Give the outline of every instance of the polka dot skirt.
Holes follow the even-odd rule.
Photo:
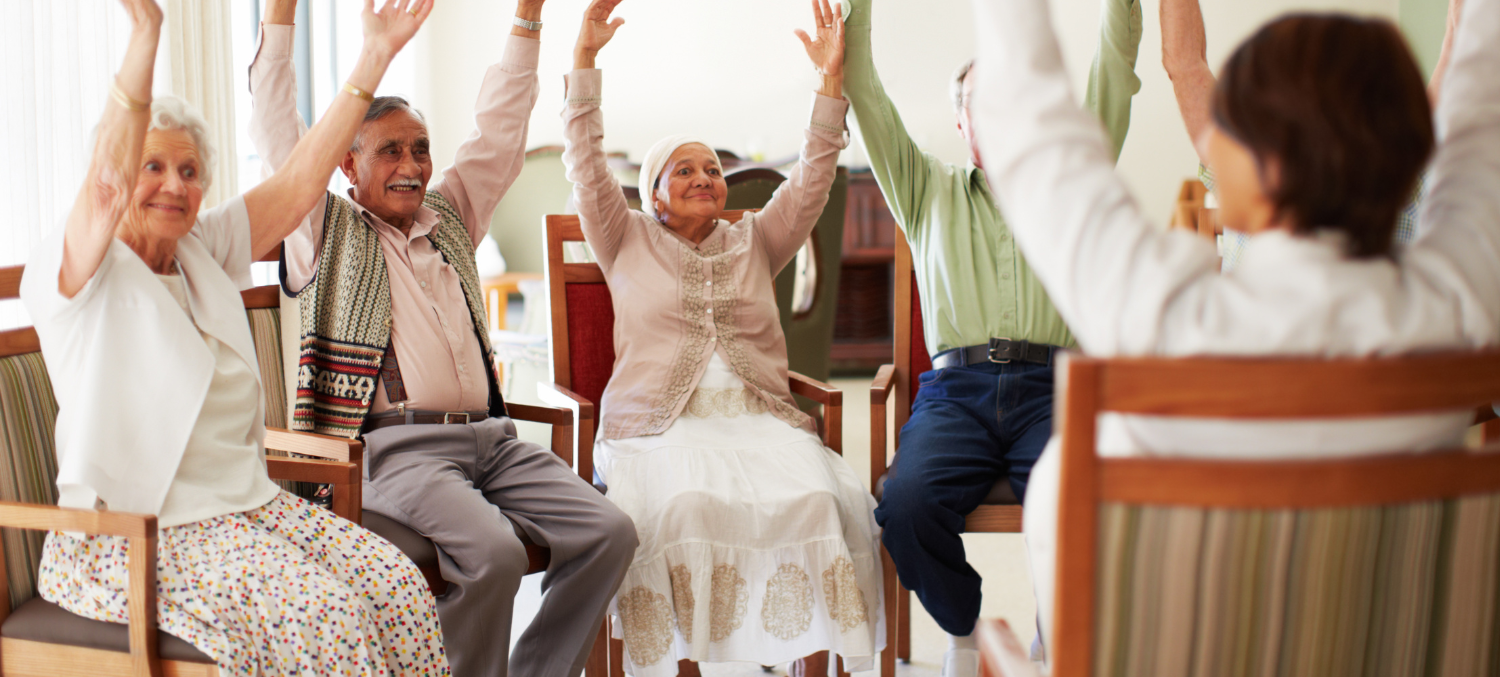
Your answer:
[[[445,675],[449,673],[433,599],[420,572],[394,545],[356,525],[284,491],[261,508],[161,530],[158,537],[157,584],[159,629],[185,640],[213,658],[226,675]],[[128,550],[125,538],[102,536],[78,537],[55,531],[47,537],[39,579],[41,596],[81,616],[116,623],[128,623]]]

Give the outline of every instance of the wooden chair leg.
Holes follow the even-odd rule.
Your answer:
[[[899,603],[899,611],[896,655],[903,662],[910,663],[911,657],[911,611],[913,600],[911,593],[901,585],[898,578],[897,583],[898,592],[896,596]]]
[[[610,677],[624,677],[623,662],[623,640],[610,637],[608,638],[609,648],[609,673]]]
[[[592,649],[585,666],[585,677],[608,677],[610,668],[609,623],[607,615],[597,635]]]
[[[696,662],[688,659],[683,659],[678,661],[678,677],[702,677]]]
[[[836,677],[850,677],[850,673],[844,669],[844,662],[841,656],[835,656],[836,664]]]
[[[883,561],[883,593],[885,601],[885,622],[886,648],[880,654],[880,677],[896,677],[896,663],[899,607],[898,600],[899,583],[892,560],[883,544],[880,549]]]

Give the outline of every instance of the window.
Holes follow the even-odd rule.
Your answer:
[[[359,56],[363,43],[361,15],[362,3],[333,0],[302,0],[298,5],[295,53],[298,82],[298,110],[310,127],[338,93]],[[264,0],[233,0],[237,145],[239,157],[239,192],[248,191],[263,179],[263,162],[250,137],[249,130],[252,108],[248,77],[248,69],[259,43],[260,21],[264,11]],[[389,68],[377,92],[381,95],[399,95],[411,98],[415,79],[414,58],[408,50],[399,55]],[[278,284],[276,263],[271,262],[252,265],[252,278],[255,285]],[[341,172],[335,170],[328,189],[341,192],[350,187]]]

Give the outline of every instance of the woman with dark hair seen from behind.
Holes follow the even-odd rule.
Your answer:
[[[1332,15],[1288,15],[1261,28],[1229,57],[1213,98],[1207,156],[1216,173],[1223,224],[1252,235],[1245,257],[1231,274],[1219,275],[1212,245],[1183,231],[1165,232],[1150,225],[1116,173],[1098,125],[1074,104],[1045,0],[1018,0],[1003,6],[976,1],[980,82],[975,104],[981,152],[1018,243],[1085,351],[1092,355],[1244,355],[1369,356],[1494,345],[1500,332],[1500,163],[1500,49],[1500,2],[1470,0],[1457,39],[1438,117],[1444,135],[1422,214],[1421,238],[1393,256],[1392,230],[1434,146],[1433,119],[1421,76],[1398,30],[1386,20]],[[1472,411],[1390,418],[1245,424],[1118,417],[1100,418],[1098,445],[1103,455],[1167,455],[1257,459],[1344,456],[1449,447],[1460,444]],[[1044,635],[1051,629],[1059,461],[1055,438],[1034,469],[1024,523]]]
[[[151,514],[157,517],[156,615],[159,628],[209,655],[225,675],[448,675],[433,598],[416,566],[393,545],[356,525],[279,489],[268,477],[264,454],[264,406],[255,354],[239,290],[249,286],[249,264],[274,249],[314,203],[353,139],[373,92],[393,58],[427,18],[433,0],[386,0],[379,11],[367,0],[363,14],[365,46],[343,89],[279,171],[248,192],[200,213],[213,156],[202,117],[180,98],[152,96],[152,74],[163,15],[154,0],[122,0],[135,27],[98,129],[92,164],[67,222],[33,251],[22,281],[22,298],[33,318],[59,406],[56,432],[60,507]],[[46,538],[37,585],[42,598],[80,616],[118,624],[130,621],[126,588],[131,576],[125,538],[53,532]]]

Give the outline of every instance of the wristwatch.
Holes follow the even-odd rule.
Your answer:
[[[543,28],[543,23],[539,21],[530,21],[516,16],[513,21],[513,25],[534,31],[539,31]]]

